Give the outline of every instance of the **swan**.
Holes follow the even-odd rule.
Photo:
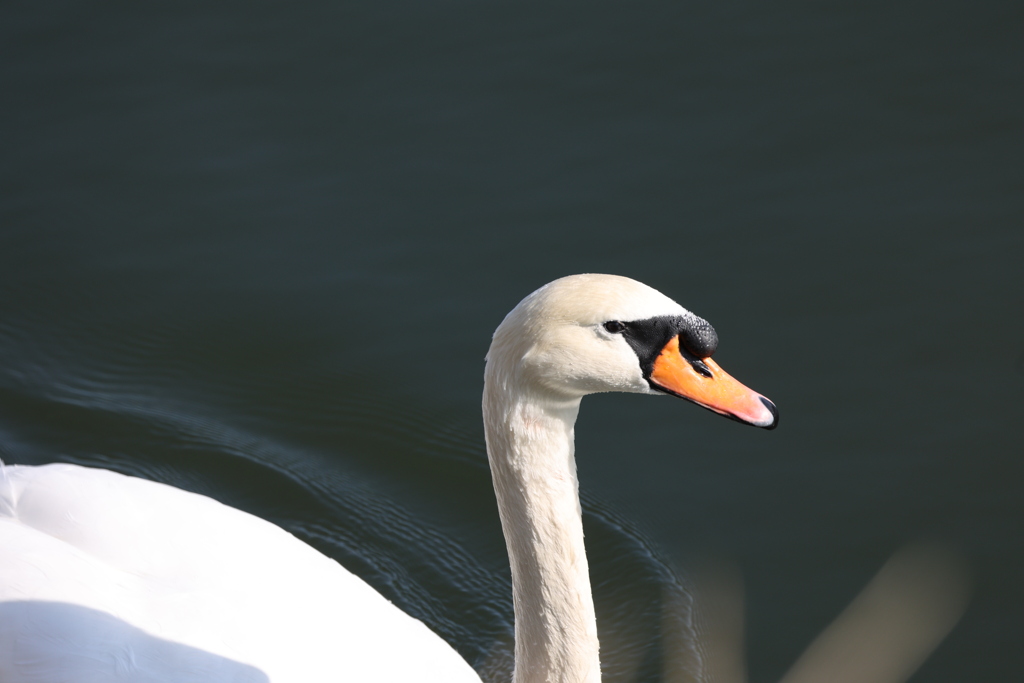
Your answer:
[[[52,464],[3,467],[0,479],[0,680],[5,683],[220,682],[242,683],[342,681],[397,681],[480,682],[478,675],[446,642],[342,567],[273,524],[194,493],[100,469]],[[486,360],[482,406],[488,457],[512,572],[515,621],[514,683],[596,683],[600,680],[599,645],[584,542],[574,452],[574,425],[583,395],[613,391],[677,396],[740,422],[772,430],[779,420],[773,403],[728,376],[712,359],[718,339],[711,325],[652,288],[622,276],[587,274],[560,278],[530,294],[510,312],[496,330]]]

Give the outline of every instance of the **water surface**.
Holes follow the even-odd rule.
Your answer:
[[[924,537],[959,546],[972,568],[976,592],[964,620],[913,681],[1014,680],[1021,676],[1021,397],[1024,384],[1022,9],[1015,3],[536,3],[186,3],[139,7],[69,1],[0,9],[0,449],[8,462],[66,461],[107,467],[199,491],[279,523],[351,568],[446,638],[492,681],[507,673],[511,618],[507,566],[482,445],[479,407],[482,361],[492,329],[523,296],[556,276],[585,271],[626,274],[659,288],[716,325],[722,367],[779,404],[782,427],[770,433],[740,427],[679,401],[593,396],[582,404],[577,447],[607,679],[614,681],[667,681],[665,652],[693,646],[691,571],[708,557],[733,562],[745,576],[749,674],[753,682],[775,681],[895,549]]]

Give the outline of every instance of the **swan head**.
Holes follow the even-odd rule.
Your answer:
[[[631,279],[612,275],[584,274],[560,278],[533,292],[510,312],[496,330],[487,359],[486,382],[508,389],[544,394],[554,399],[577,400],[587,394],[613,391],[648,394],[668,394],[687,399],[717,413],[754,426],[772,429],[778,424],[778,413],[772,402],[733,379],[711,359],[719,339],[710,324],[651,287]]]

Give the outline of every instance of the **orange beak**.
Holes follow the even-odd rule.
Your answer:
[[[668,342],[654,361],[649,380],[655,387],[671,394],[687,399],[715,412],[748,424],[773,430],[778,424],[778,413],[773,403],[763,396],[751,390],[730,376],[709,358],[689,360],[682,355],[677,335]],[[707,370],[710,377],[699,371],[697,367]]]

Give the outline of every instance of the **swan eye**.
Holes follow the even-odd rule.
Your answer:
[[[606,322],[603,326],[605,330],[611,333],[615,334],[620,333],[625,330],[625,326],[622,322],[613,320]]]

